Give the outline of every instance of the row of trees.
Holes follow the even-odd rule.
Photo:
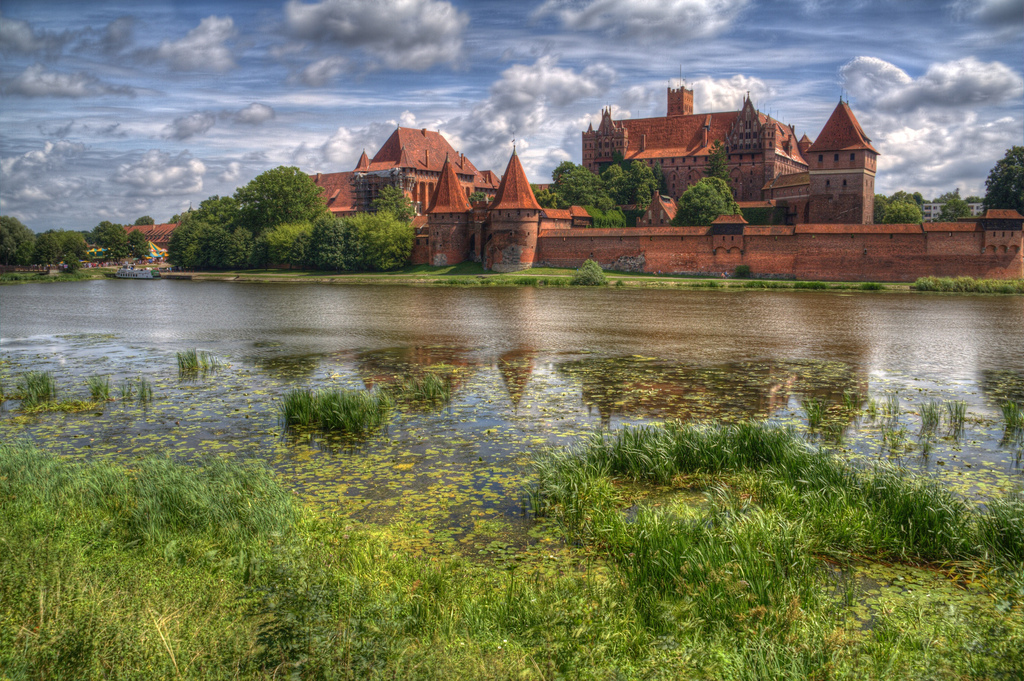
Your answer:
[[[102,258],[112,260],[121,260],[129,257],[144,258],[149,256],[149,243],[140,231],[127,232],[123,226],[106,221],[99,223],[93,230],[85,231],[51,230],[38,234],[33,232],[13,216],[0,216],[0,265],[53,265],[63,262],[73,269],[77,266],[77,261],[85,259],[90,244],[107,249]],[[154,224],[152,217],[144,216],[135,221],[135,225]]]
[[[293,167],[278,167],[260,175],[229,197],[213,196],[202,202],[198,208],[180,216],[181,225],[173,231],[168,250],[168,259],[174,265],[194,269],[224,269],[286,265],[306,269],[337,270],[385,270],[399,268],[408,262],[415,239],[411,221],[414,210],[402,191],[394,187],[384,187],[374,204],[375,212],[337,219],[328,212],[319,189],[306,174]]]
[[[564,209],[573,205],[590,208],[597,208],[601,213],[615,210],[618,206],[633,205],[639,210],[645,210],[649,205],[655,191],[665,191],[666,187],[660,164],[656,164],[653,168],[641,161],[626,162],[616,153],[615,160],[598,177],[583,166],[567,161],[559,165],[552,173],[553,184],[543,190],[534,185],[534,192],[538,202],[542,207]]]

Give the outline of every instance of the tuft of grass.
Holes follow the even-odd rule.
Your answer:
[[[44,371],[29,371],[21,375],[18,387],[21,400],[22,408],[33,408],[56,399],[57,395],[57,388],[53,373]]]
[[[223,364],[221,360],[210,352],[194,349],[176,352],[178,369],[180,375],[188,375],[203,374],[215,371],[220,368]]]
[[[144,404],[152,402],[153,392],[152,384],[144,377],[140,377],[137,379],[136,390],[137,401]]]
[[[919,406],[919,413],[921,420],[920,435],[930,436],[934,434],[941,422],[942,406],[939,402],[933,400]]]
[[[969,293],[985,293],[1018,294],[1024,293],[1024,280],[1018,279],[1003,280],[981,279],[976,279],[969,277],[958,277],[954,278],[944,277],[924,277],[918,279],[913,286],[916,290],[923,291]]]
[[[883,407],[883,414],[892,419],[898,418],[900,411],[899,393],[892,393],[887,395]]]
[[[111,383],[109,374],[108,376],[92,376],[88,377],[87,382],[92,400],[98,402],[104,402],[110,400]]]
[[[844,392],[842,397],[844,410],[849,414],[854,415],[858,413],[860,409],[861,399],[860,395],[855,392]]]
[[[871,291],[884,290],[885,286],[880,283],[876,282],[864,282],[858,285],[859,290]]]
[[[435,374],[429,373],[421,378],[413,377],[384,387],[385,391],[396,400],[403,400],[423,405],[436,406],[447,404],[451,399],[451,387],[450,382]]]
[[[813,397],[803,400],[802,405],[807,416],[809,426],[812,431],[818,429],[823,422],[826,414],[827,406],[826,401]]]
[[[130,379],[124,378],[118,386],[119,397],[123,401],[127,401],[132,398],[135,392],[135,387]]]
[[[946,402],[946,408],[948,431],[950,435],[956,439],[960,439],[963,435],[966,417],[966,402],[961,400],[955,400]]]
[[[385,392],[330,390],[313,391],[306,389],[297,389],[288,392],[280,404],[279,415],[286,426],[316,427],[324,431],[355,435],[363,435],[378,431],[385,426],[394,405],[393,399]]]

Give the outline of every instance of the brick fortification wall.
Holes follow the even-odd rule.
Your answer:
[[[544,229],[537,238],[536,266],[575,267],[592,258],[605,268],[630,271],[721,275],[732,273],[737,265],[748,265],[753,274],[789,277],[804,280],[863,281],[912,281],[923,276],[971,276],[977,278],[1024,278],[1024,240],[1019,226],[1014,230],[985,230],[980,223],[930,223],[922,225],[850,225],[744,226],[740,234],[713,234],[709,227],[646,227],[614,230],[598,229]]]

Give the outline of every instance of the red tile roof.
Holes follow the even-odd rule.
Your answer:
[[[322,188],[322,195],[329,210],[333,213],[355,213],[358,209],[356,203],[352,181],[355,172],[340,172],[338,173],[321,173],[311,176],[315,184]]]
[[[780,175],[775,178],[764,185],[763,190],[804,185],[809,185],[809,172],[803,172]]]
[[[543,208],[544,216],[550,219],[565,220],[571,220],[572,216],[570,209],[559,209]]]
[[[541,210],[524,171],[516,153],[514,150],[498,189],[494,201],[490,206],[491,210],[526,209]]]
[[[364,148],[356,166],[355,170],[367,170],[369,167],[369,160],[366,153]]]
[[[1024,217],[1017,211],[1013,209],[987,209],[981,219],[992,219],[1015,220],[1024,220]]]
[[[748,224],[741,214],[737,213],[738,214],[728,215],[724,214],[717,217],[712,224]]]
[[[125,225],[126,234],[134,231],[138,231],[142,232],[147,241],[154,243],[156,245],[165,247],[169,242],[171,235],[174,230],[180,223],[163,223],[165,224],[143,225]]]
[[[470,210],[470,205],[450,161],[446,158],[440,173],[440,177],[426,213],[463,213]]]
[[[590,216],[586,209],[580,206],[572,205],[569,209],[571,216],[576,217],[590,217]]]
[[[725,140],[738,113],[734,112],[639,119],[628,119],[614,123],[628,130],[630,144],[636,151],[627,151],[627,159],[660,158],[667,156],[694,156],[707,155],[714,140]],[[704,144],[703,127],[709,124],[708,145]],[[638,150],[643,139],[644,151]]]
[[[398,127],[380,148],[375,156],[364,164],[364,160],[362,156],[356,169],[361,172],[369,172],[399,168],[404,168],[432,172],[440,172],[446,158],[450,158],[456,175],[471,176],[474,187],[493,188],[498,185],[499,179],[492,171],[479,171],[468,158],[456,151],[440,133],[435,131]]]
[[[809,147],[808,152],[839,151],[855,149],[865,149],[878,153],[870,144],[870,139],[865,135],[854,114],[846,102],[840,102],[836,108],[813,144]]]

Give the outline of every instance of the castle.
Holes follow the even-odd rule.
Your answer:
[[[334,214],[368,210],[373,197],[383,184],[399,185],[422,213],[413,220],[416,233],[411,262],[441,266],[472,260],[497,273],[542,266],[575,268],[591,258],[607,269],[720,276],[746,265],[755,276],[824,280],[911,281],[922,276],[1024,277],[1024,218],[1015,211],[989,211],[983,216],[953,223],[873,224],[874,180],[878,155],[847,103],[840,101],[815,141],[756,110],[748,97],[739,112],[694,115],[692,90],[670,88],[667,117],[614,121],[606,108],[599,126],[583,133],[583,164],[595,174],[616,156],[662,166],[670,196],[656,196],[634,228],[595,229],[586,211],[577,205],[562,211],[539,206],[515,150],[499,183],[490,171],[480,172],[437,133],[398,128],[371,162],[364,152],[354,172],[314,176]],[[720,216],[711,226],[671,226],[676,197],[701,178],[715,140],[725,144],[733,190],[742,207],[763,207],[785,217],[770,224],[749,224],[742,215]],[[470,194],[482,191],[488,200],[470,204]]]

